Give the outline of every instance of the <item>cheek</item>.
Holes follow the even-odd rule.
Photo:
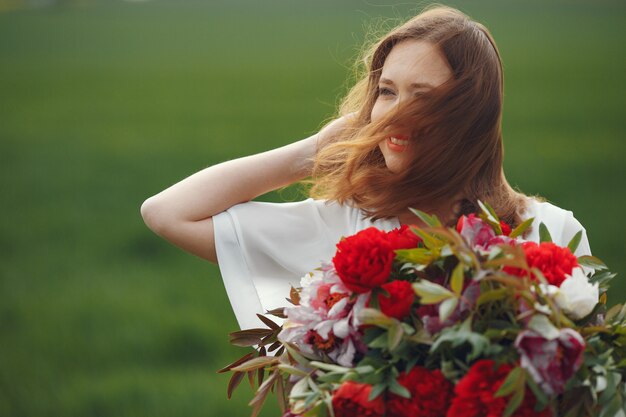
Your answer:
[[[377,100],[372,108],[371,113],[371,122],[376,122],[381,119],[384,115],[385,114],[384,107],[384,106],[380,100]]]

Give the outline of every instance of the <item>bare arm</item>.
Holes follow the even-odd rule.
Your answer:
[[[337,134],[344,125],[343,119],[337,119],[318,133],[300,141],[262,153],[225,162],[200,171],[147,199],[141,207],[141,213],[145,222],[154,232],[182,249],[213,262],[217,262],[214,238],[212,217],[236,204],[248,201],[268,192],[300,180],[310,174],[318,143],[326,143],[329,138]]]

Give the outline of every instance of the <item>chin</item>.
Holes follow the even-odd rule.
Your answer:
[[[397,174],[403,171],[405,163],[404,158],[399,158],[397,154],[390,151],[384,148],[384,144],[380,146],[381,152],[383,155],[387,169],[392,173]]]
[[[393,173],[397,173],[397,167],[390,161],[386,158],[385,159],[385,165],[388,171]]]
[[[404,171],[405,167],[405,161],[399,160],[398,159],[393,157],[385,156],[385,163],[388,170],[389,171],[395,174],[398,174]]]

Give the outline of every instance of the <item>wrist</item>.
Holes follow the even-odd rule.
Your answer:
[[[296,181],[311,175],[311,174],[318,145],[318,135],[313,135],[295,143],[294,151],[294,155],[292,167],[292,172]]]

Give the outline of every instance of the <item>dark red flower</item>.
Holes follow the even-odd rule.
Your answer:
[[[384,284],[380,287],[388,292],[389,296],[379,294],[378,299],[381,311],[388,316],[401,320],[410,314],[415,295],[415,293],[411,285],[408,281],[395,280]]]
[[[520,363],[529,373],[541,388],[549,395],[559,394],[563,393],[565,385],[580,367],[582,363],[585,346],[585,342],[581,335],[571,328],[559,329],[559,337],[552,339],[548,339],[531,330],[523,330],[516,338],[515,345],[521,357]]]
[[[422,367],[413,367],[409,373],[401,373],[398,378],[398,382],[410,391],[411,395],[409,399],[398,396],[390,393],[387,404],[387,415],[395,417],[445,417],[453,396],[453,384],[445,378],[440,370],[431,371]]]
[[[421,240],[421,238],[412,231],[408,225],[401,225],[401,227],[393,230],[387,233],[387,236],[392,248],[395,250],[402,249],[409,249],[416,248]]]
[[[368,384],[357,383],[352,381],[346,381],[333,393],[332,404],[335,417],[383,417],[385,414],[385,403],[382,395],[377,396],[373,401],[369,401],[368,398],[371,392],[372,386]]]
[[[512,368],[511,364],[503,364],[496,368],[494,360],[480,360],[473,364],[469,371],[457,384],[454,390],[455,395],[446,417],[502,417],[511,396],[493,397],[496,393]],[[537,400],[531,390],[526,390],[523,402],[511,417],[552,417],[550,407],[538,412],[533,411]]]
[[[348,289],[357,293],[364,293],[387,282],[391,271],[393,260],[395,256],[394,249],[390,243],[386,232],[371,227],[351,236],[346,238],[337,244],[337,252],[332,260],[338,275]]]
[[[530,268],[536,268],[540,270],[548,282],[548,283],[559,287],[566,278],[566,275],[571,275],[573,268],[579,266],[576,256],[566,247],[561,247],[551,242],[543,242],[539,244],[532,242],[524,242],[522,246],[526,256],[527,263]],[[509,267],[505,267],[504,271],[512,275],[523,276],[528,275],[527,271],[519,268]],[[532,278],[537,279],[533,274]]]

